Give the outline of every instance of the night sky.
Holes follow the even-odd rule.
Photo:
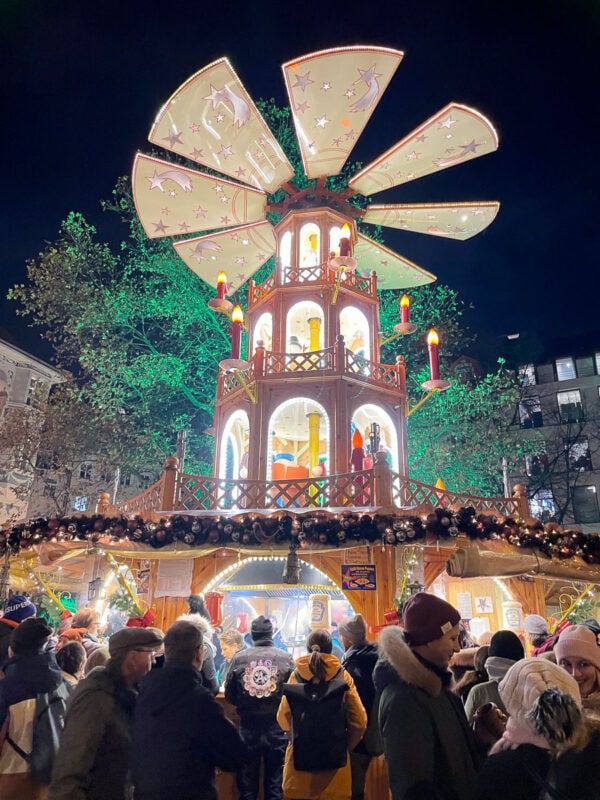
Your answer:
[[[384,45],[404,51],[404,58],[350,158],[366,164],[452,100],[476,107],[492,121],[501,136],[498,152],[377,195],[373,202],[423,202],[500,200],[502,209],[491,227],[466,243],[386,229],[386,244],[460,291],[462,298],[475,306],[468,323],[487,337],[528,330],[546,338],[584,332],[596,333],[592,348],[600,346],[596,265],[600,244],[598,231],[597,80],[600,4],[591,0],[503,2],[465,0],[453,3],[422,0],[362,3],[306,2],[193,2],[144,3],[128,0],[83,3],[70,0],[3,0],[0,12],[0,54],[2,110],[1,305],[0,325],[25,349],[47,357],[37,334],[27,330],[5,298],[7,287],[25,278],[25,262],[56,236],[60,223],[71,210],[80,211],[98,228],[101,238],[116,241],[127,232],[100,209],[100,200],[109,197],[118,175],[129,174],[136,150],[151,151],[146,139],[156,112],[178,86],[201,67],[226,55],[252,96],[286,100],[280,64],[306,53],[346,44]]]

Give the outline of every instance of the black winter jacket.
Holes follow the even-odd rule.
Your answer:
[[[142,680],[134,715],[132,750],[132,776],[137,800],[216,800],[214,781],[215,766],[227,771],[236,771],[243,762],[245,754],[244,746],[235,726],[227,720],[221,707],[210,691],[203,687],[200,672],[193,667],[183,664],[166,663],[163,669],[151,672]]]
[[[282,694],[282,690],[295,666],[294,660],[290,654],[274,646],[272,639],[255,641],[254,646],[237,651],[231,660],[225,686],[225,699],[236,707],[242,726],[271,722],[275,722]]]

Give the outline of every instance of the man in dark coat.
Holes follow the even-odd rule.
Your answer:
[[[459,650],[459,612],[447,602],[433,595],[419,592],[405,603],[403,614],[404,631],[397,627],[384,628],[379,639],[380,657],[374,672],[375,687],[380,694],[379,719],[393,800],[466,800],[470,795],[478,764],[478,756],[461,702],[449,689],[452,674],[447,669],[451,656]]]
[[[58,753],[55,760],[48,800],[124,800],[129,796],[128,771],[130,766],[131,726],[138,683],[151,669],[156,649],[162,644],[163,634],[155,628],[124,628],[111,636],[109,640],[110,659],[104,667],[95,668],[77,686],[70,699]]]
[[[373,681],[373,671],[378,658],[377,644],[366,641],[366,625],[360,613],[340,620],[338,627],[338,632],[345,651],[341,661],[342,665],[350,674],[354,680],[357,690],[368,717],[368,726],[363,738],[350,754],[352,773],[352,800],[363,800],[364,796],[366,774],[372,757],[383,752],[378,729],[378,718],[375,702],[376,693]]]
[[[9,658],[4,667],[5,678],[0,681],[0,732],[9,716],[7,733],[11,740],[26,753],[31,752],[31,736],[37,693],[53,691],[65,681],[53,653],[45,650],[53,629],[43,620],[38,618],[27,618],[13,630],[8,653]],[[7,740],[0,747],[0,798],[24,797],[33,800],[45,796],[46,789],[29,779],[27,762]]]
[[[195,614],[176,621],[168,630],[164,639],[165,653],[165,667],[161,670],[153,671],[142,681],[134,715],[132,754],[132,774],[135,800],[216,800],[217,796],[214,783],[215,767],[228,771],[236,771],[244,761],[245,749],[237,729],[227,720],[221,707],[210,691],[202,685],[201,671],[203,652],[203,630]]]
[[[271,621],[263,616],[259,616],[251,623],[251,635],[253,646],[238,651],[231,660],[225,686],[225,699],[236,707],[240,719],[240,732],[247,749],[247,761],[238,773],[237,780],[241,800],[256,800],[259,792],[260,765],[263,761],[264,791],[264,800],[281,800],[284,756],[288,741],[286,735],[278,725],[276,717],[282,694],[283,686],[294,668],[294,661],[291,655],[275,647],[273,641],[273,627]]]

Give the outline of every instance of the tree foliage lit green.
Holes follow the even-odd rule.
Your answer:
[[[78,213],[71,213],[62,224],[58,238],[28,263],[28,283],[13,287],[9,296],[19,304],[19,314],[26,316],[52,344],[58,365],[73,372],[76,400],[91,409],[86,426],[90,432],[108,421],[115,423],[113,434],[121,446],[110,447],[104,434],[95,439],[110,458],[120,459],[120,466],[136,470],[159,462],[174,451],[177,431],[188,431],[188,471],[210,474],[213,441],[202,432],[211,425],[219,361],[229,352],[228,319],[207,309],[207,301],[215,293],[180,261],[169,240],[147,238],[136,216],[128,180],[119,181],[105,210],[120,215],[128,233],[118,252],[97,240],[95,228]],[[515,382],[501,365],[495,374],[467,380],[454,377],[451,389],[434,397],[409,419],[410,474],[430,484],[440,477],[451,490],[498,494],[501,478],[501,459],[509,445],[506,433],[516,398]],[[412,319],[418,326],[418,333],[383,345],[381,361],[392,364],[398,352],[405,356],[408,368],[410,401],[413,406],[422,395],[420,384],[426,377],[427,350],[423,340],[429,327],[436,326],[440,335],[443,371],[472,342],[463,320],[467,309],[453,290],[438,284],[411,291]],[[304,173],[288,109],[278,109],[271,100],[258,105],[296,170],[295,184],[301,189],[311,185]],[[398,320],[399,291],[381,292],[381,329],[389,334]],[[349,164],[338,177],[328,179],[327,187],[341,192],[359,164]],[[368,234],[380,239],[380,230],[369,229]],[[261,281],[266,269],[254,277]]]

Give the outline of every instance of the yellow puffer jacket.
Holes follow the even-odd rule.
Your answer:
[[[293,749],[290,741],[286,749],[283,778],[283,792],[285,800],[298,800],[308,798],[315,800],[349,800],[351,793],[351,771],[349,758],[344,767],[336,770],[313,773],[295,770],[293,762]],[[355,746],[364,733],[367,723],[367,716],[351,676],[347,671],[343,670],[338,677],[345,679],[349,687],[344,696],[346,711],[346,718],[349,730],[348,738],[351,746]],[[290,735],[291,729],[291,712],[287,699],[283,696],[277,714],[277,720],[282,729]],[[329,654],[321,654],[327,666],[326,681],[335,678],[341,666],[338,658]],[[298,658],[295,668],[304,680],[309,680],[313,677],[308,667],[309,655]],[[292,672],[289,683],[297,682]]]

